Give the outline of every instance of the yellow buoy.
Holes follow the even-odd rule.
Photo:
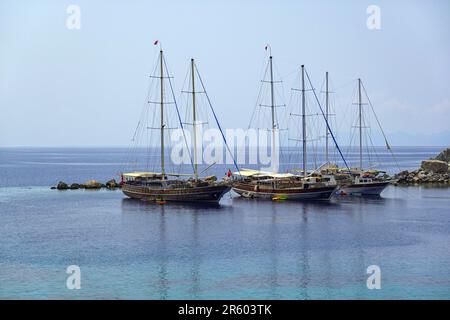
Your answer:
[[[279,195],[275,196],[271,199],[274,201],[282,201],[287,199],[288,198],[284,195]]]

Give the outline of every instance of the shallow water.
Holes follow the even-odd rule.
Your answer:
[[[450,188],[402,187],[388,187],[379,198],[342,197],[327,203],[277,202],[247,200],[226,194],[219,207],[210,207],[175,204],[157,205],[126,199],[120,191],[60,191],[47,188],[59,180],[82,181],[93,178],[105,181],[119,171],[125,149],[1,149],[0,228],[0,298],[141,299],[345,299],[349,298],[364,299],[450,299]],[[404,151],[409,155],[399,156],[405,167],[416,165],[442,148],[410,148]],[[81,267],[81,290],[66,289],[66,268],[69,264]],[[366,285],[368,265],[378,265],[381,269],[381,290],[369,290]],[[60,157],[62,165],[55,165],[55,157]]]

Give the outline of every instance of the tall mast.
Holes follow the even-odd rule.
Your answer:
[[[360,169],[362,169],[362,106],[361,87],[361,80],[362,79],[358,78],[358,95],[359,115],[359,145],[360,165]]]
[[[160,117],[161,135],[160,140],[161,138],[161,168],[162,178],[164,181],[165,177],[165,168],[164,149],[164,107],[163,109],[164,101],[164,84],[163,63],[163,52],[164,51],[160,50]]]
[[[326,96],[326,113],[325,118],[327,123],[328,123],[329,111],[329,97],[328,78],[328,70],[326,73],[326,92],[325,90]],[[329,141],[328,143],[329,134],[328,125],[326,125],[326,136],[325,134],[326,142],[326,148],[325,153],[326,161],[328,164],[329,160]]]
[[[272,158],[275,152],[275,132],[276,128],[275,117],[275,110],[274,91],[273,68],[272,60],[272,56],[269,57],[270,69],[270,76],[271,96],[271,109],[272,129],[272,148],[271,150]]]
[[[308,177],[307,176],[307,160],[306,139],[306,128],[305,99],[305,88],[304,69],[304,65],[301,66],[302,76],[302,126],[303,134],[302,132],[303,142],[303,170],[304,178]]]
[[[192,85],[192,96],[193,116],[193,125],[194,145],[194,175],[197,180],[198,176],[198,172],[197,153],[197,145],[196,118],[196,109],[195,88],[195,82],[194,84],[195,79],[195,75],[194,71],[195,71],[194,59],[191,59],[191,73],[192,79],[191,77]]]

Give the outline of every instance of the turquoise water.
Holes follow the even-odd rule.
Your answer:
[[[226,195],[219,207],[208,208],[189,205],[155,205],[126,199],[120,191],[62,191],[50,190],[47,186],[59,180],[82,181],[92,178],[107,180],[118,170],[126,150],[114,149],[16,149],[1,149],[0,168],[0,298],[39,299],[51,298],[80,299],[327,299],[450,299],[450,188],[388,187],[380,199],[343,197],[327,203],[268,202],[247,200]],[[442,148],[410,148],[398,156],[405,167],[413,166]],[[69,264],[81,267],[81,290],[66,289],[66,268]],[[381,269],[381,290],[369,290],[366,285],[368,265],[378,265]],[[55,155],[65,160],[55,163]],[[14,180],[18,171],[26,173]]]

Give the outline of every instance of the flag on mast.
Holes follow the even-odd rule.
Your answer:
[[[156,45],[159,43],[159,40],[156,40],[156,42],[155,40],[153,44]]]

